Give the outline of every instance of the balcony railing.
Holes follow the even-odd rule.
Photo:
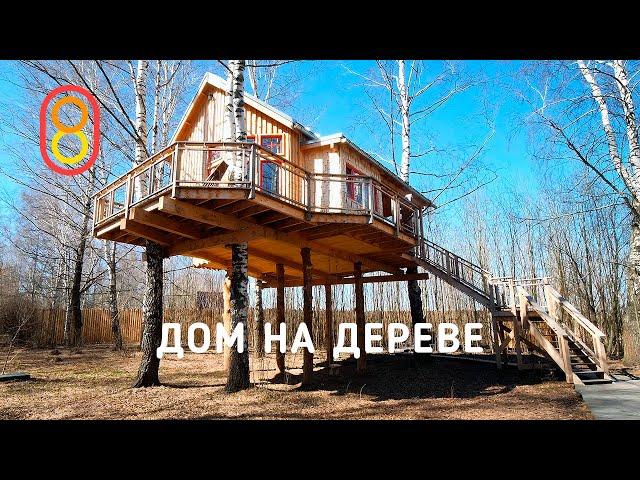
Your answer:
[[[137,204],[170,191],[174,196],[177,189],[187,188],[202,189],[247,189],[247,198],[254,198],[255,191],[311,213],[345,214],[369,216],[371,221],[376,218],[405,233],[416,236],[422,231],[420,208],[405,199],[403,193],[366,176],[308,172],[283,157],[255,144],[242,142],[226,143],[211,143],[177,142],[162,150],[104,188],[95,196],[94,225],[121,214]]]

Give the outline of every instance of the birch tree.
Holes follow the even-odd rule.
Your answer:
[[[248,294],[248,244],[244,242],[230,245],[232,258],[231,267],[231,331],[240,326],[244,334],[244,347],[242,352],[239,351],[237,343],[230,347],[230,352],[226,391],[230,393],[239,391],[250,387],[249,358],[247,336],[248,309],[249,305]],[[244,80],[245,60],[230,60],[227,65],[229,90],[227,94],[226,119],[231,124],[227,127],[234,142],[245,142],[247,137],[244,100]],[[246,174],[246,157],[243,151],[236,153],[234,178],[241,181]]]
[[[396,61],[376,61],[377,69],[365,74],[347,68],[352,74],[363,80],[365,91],[378,118],[386,127],[386,151],[391,155],[391,163],[402,180],[410,185],[412,161],[428,155],[434,151],[434,147],[421,144],[420,150],[413,141],[412,130],[417,124],[425,122],[432,113],[441,107],[458,94],[468,89],[473,83],[458,75],[453,64],[444,61],[439,70],[430,76],[426,76],[427,67],[423,62],[417,61],[394,60]],[[422,323],[424,318],[420,283],[416,280],[409,280],[407,283],[411,314],[413,323]],[[400,163],[396,161],[396,137],[400,136]],[[417,273],[417,267],[407,268],[407,274]]]
[[[629,73],[629,68],[639,69],[635,63],[621,60],[601,61],[589,61],[579,60],[572,62],[544,62],[525,77],[528,87],[519,97],[532,105],[531,121],[534,126],[543,127],[549,134],[546,138],[548,143],[539,150],[547,158],[566,158],[572,161],[578,161],[584,168],[586,181],[599,183],[605,190],[595,206],[579,206],[577,216],[582,211],[602,208],[609,204],[619,204],[625,208],[628,215],[628,255],[626,261],[626,279],[627,305],[622,337],[625,363],[637,365],[640,361],[640,154],[633,88],[629,80],[634,74]],[[585,203],[589,198],[583,198],[580,203]]]

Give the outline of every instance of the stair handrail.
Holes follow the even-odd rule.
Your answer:
[[[562,308],[586,329],[590,331],[595,336],[602,338],[607,336],[594,324],[587,318],[578,311],[576,307],[569,302],[563,295],[550,285],[547,286],[547,291]]]
[[[606,373],[608,373],[608,363],[603,340],[606,336],[601,330],[588,319],[578,311],[576,307],[572,304],[557,290],[548,283],[545,287],[545,295],[547,298],[547,303],[550,315],[558,316],[555,312],[556,305],[560,307],[572,317],[575,322],[591,335],[593,349],[583,342],[577,332],[571,331],[571,336],[574,341],[578,343],[590,354],[597,365]]]
[[[532,310],[536,311],[555,334],[558,339],[559,350],[556,349],[544,336],[537,326],[529,322],[528,327],[537,339],[541,346],[565,374],[568,383],[574,383],[574,374],[571,367],[570,356],[570,352],[568,346],[568,340],[570,336],[566,329],[549,314],[544,307],[540,306],[523,286],[519,285],[516,288],[519,296],[525,302],[521,302],[520,306],[521,318],[523,310],[531,306]]]

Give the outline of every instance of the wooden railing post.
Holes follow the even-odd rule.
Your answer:
[[[393,199],[394,203],[394,218],[396,229],[396,236],[398,236],[400,231],[400,210],[399,199],[397,195],[395,195]]]
[[[510,306],[511,312],[514,316],[517,316],[516,295],[515,297],[515,283],[513,278],[510,278],[509,281],[510,302]]]
[[[131,203],[131,175],[130,173],[127,177],[126,181],[125,194],[125,209],[124,218],[127,219],[128,217],[129,207]]]
[[[374,203],[374,194],[373,187],[374,189],[373,180],[370,176],[368,182],[369,188],[369,196],[368,194],[369,200],[368,198],[370,213],[369,211],[370,215],[369,223],[373,223],[374,217],[374,212],[375,208]]]
[[[179,160],[179,143],[176,143],[175,148],[173,154],[172,165],[173,163],[172,176],[172,189],[171,198],[176,198],[176,190],[178,178]]]
[[[608,374],[609,371],[607,358],[605,348],[601,337],[594,335],[593,338],[593,342],[595,347],[595,351],[599,365],[605,374]]]
[[[568,341],[568,336],[563,333],[557,336],[559,336],[560,351],[563,362],[565,375],[567,383],[573,384],[573,372],[571,367],[570,352]]]
[[[249,199],[255,198],[256,180],[255,182],[256,176],[256,172],[257,168],[256,161],[256,145],[254,144],[250,146],[251,151],[250,156],[249,176],[250,188]],[[278,180],[278,184],[280,183]]]

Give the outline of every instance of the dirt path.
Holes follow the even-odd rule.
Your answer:
[[[160,375],[163,386],[149,389],[130,389],[139,361],[139,353],[132,350],[117,354],[104,347],[86,347],[80,355],[64,351],[58,356],[44,350],[20,351],[9,370],[21,370],[31,374],[33,380],[0,384],[0,419],[104,419],[192,419],[207,418],[404,419],[588,419],[593,417],[574,389],[562,381],[542,377],[536,372],[496,371],[494,366],[441,359],[434,359],[411,368],[406,358],[383,355],[371,357],[368,374],[361,378],[354,377],[354,366],[350,361],[345,362],[338,377],[329,377],[318,361],[316,374],[317,384],[312,390],[302,391],[299,387],[301,356],[286,359],[290,370],[285,383],[271,383],[276,367],[273,358],[252,361],[252,378],[257,387],[230,396],[224,393],[225,375],[222,366],[222,355],[212,353],[200,355],[187,353],[182,361],[171,355],[162,359]]]

